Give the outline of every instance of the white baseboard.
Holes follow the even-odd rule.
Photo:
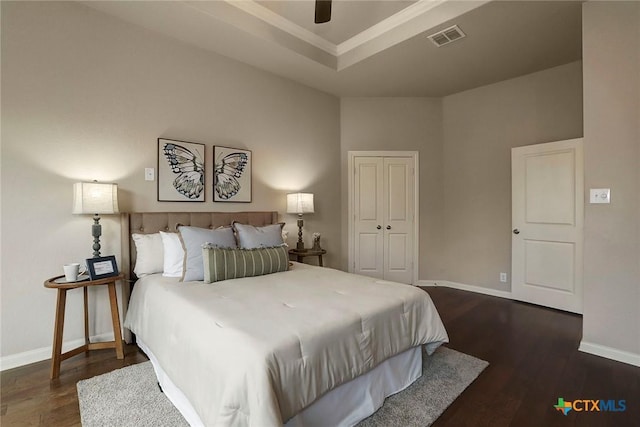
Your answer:
[[[427,280],[419,280],[413,285],[418,286],[426,287],[433,286],[441,286],[441,284],[439,284],[443,281]]]
[[[443,280],[419,280],[416,286],[441,286],[467,291],[488,295],[508,299],[512,299],[512,294],[508,291],[504,291],[472,285],[465,284]]]
[[[579,351],[591,354],[620,362],[640,367],[640,354],[633,353],[597,344],[587,342],[583,340],[580,344]]]
[[[0,357],[0,371],[6,370],[26,365],[44,360],[50,359],[52,354],[52,346],[48,346],[33,350],[11,355]],[[84,339],[80,338],[72,341],[64,342],[62,350],[63,353],[70,350],[78,347],[84,345]],[[110,332],[90,337],[91,342],[102,342],[114,340],[113,332]]]

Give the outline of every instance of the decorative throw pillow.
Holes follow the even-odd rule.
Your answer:
[[[213,230],[189,226],[185,226],[179,225],[178,228],[182,242],[183,248],[185,252],[183,270],[182,281],[200,281],[204,279],[204,274],[202,252],[202,245],[208,243],[223,248],[235,248],[237,247],[233,231],[231,227],[221,228]]]
[[[182,277],[183,272],[184,252],[178,233],[169,233],[160,231],[164,251],[163,268],[163,277]]]
[[[135,244],[136,250],[136,258],[134,272],[137,277],[143,277],[150,274],[159,273],[163,271],[163,263],[164,253],[162,240],[159,233],[155,233],[151,234],[132,234],[132,238]]]
[[[236,233],[238,243],[238,247],[245,249],[249,249],[265,247],[275,247],[283,244],[284,242],[282,234],[282,230],[285,224],[281,223],[258,227],[234,222],[232,225]]]
[[[288,251],[284,245],[269,248],[239,249],[220,248],[213,245],[205,244],[202,248],[202,254],[204,269],[204,280],[206,284],[223,280],[264,275],[287,270],[289,266]]]

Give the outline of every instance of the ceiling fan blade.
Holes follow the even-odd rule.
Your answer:
[[[315,5],[315,19],[314,21],[316,24],[329,22],[331,18],[331,12],[332,0],[316,0]]]

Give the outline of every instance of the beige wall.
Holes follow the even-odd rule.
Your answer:
[[[420,152],[420,280],[445,280],[510,292],[510,286],[499,282],[499,272],[511,273],[511,211],[510,148],[514,147],[582,136],[582,67],[580,61],[540,72],[442,98],[341,98],[341,134],[343,206],[347,206],[346,158],[348,150],[415,150]],[[346,269],[347,235],[343,239],[342,252]],[[343,231],[347,230],[347,213],[343,212]]]
[[[591,2],[583,4],[584,111],[585,188],[611,188],[611,205],[585,205],[584,300],[583,342],[635,354],[636,365],[640,362],[640,3],[634,2]]]
[[[294,190],[307,190],[316,194],[316,213],[305,218],[305,233],[322,232],[322,245],[329,250],[328,265],[337,267],[341,258],[339,103],[337,98],[120,21],[73,2],[10,3],[2,1],[2,237],[1,304],[3,366],[13,360],[4,356],[22,354],[22,360],[47,358],[53,330],[55,292],[42,287],[44,279],[62,273],[62,264],[91,256],[90,217],[71,215],[72,183],[93,179],[120,184],[121,211],[146,211],[285,210],[285,193]],[[156,201],[156,182],[144,182],[144,167],[156,167],[158,136],[206,143],[206,203],[160,203]],[[212,203],[212,146],[216,144],[253,150],[253,204]],[[65,339],[69,340],[81,338],[81,291],[70,292]],[[110,332],[106,294],[102,291],[92,301],[92,335]],[[113,217],[103,219],[103,254],[119,254],[119,221]],[[282,215],[290,231],[289,244],[295,241],[295,216]]]
[[[581,61],[569,64],[445,97],[443,101],[444,121],[443,178],[444,189],[443,212],[444,224],[444,276],[429,279],[440,279],[510,292],[510,283],[499,283],[499,272],[506,272],[511,279],[511,147],[582,137],[582,72]]]
[[[387,150],[406,151],[418,151],[420,164],[420,195],[419,278],[424,279],[436,276],[440,273],[442,232],[442,174],[441,160],[442,152],[442,115],[441,100],[433,98],[341,98],[341,121],[342,187],[342,198],[343,214],[342,218],[343,238],[342,244],[343,268],[347,268],[348,255],[347,224],[347,151]]]

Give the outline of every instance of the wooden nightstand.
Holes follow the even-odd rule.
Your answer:
[[[117,359],[124,359],[124,352],[118,308],[116,289],[116,282],[124,278],[124,273],[117,276],[94,280],[86,280],[77,282],[65,283],[56,283],[56,280],[63,278],[65,276],[57,276],[47,280],[43,283],[45,287],[58,290],[55,322],[52,355],[50,378],[53,379],[59,377],[61,361],[65,360],[75,355],[95,349],[115,348]],[[114,335],[114,341],[91,343],[89,339],[88,302],[88,286],[108,285],[112,320]],[[66,299],[66,294],[69,289],[83,288],[84,296],[84,322],[85,344],[72,350],[62,353],[62,348]]]
[[[300,250],[294,249],[290,249],[289,254],[290,258],[295,257],[295,261],[302,262],[305,257],[314,256],[318,256],[318,262],[319,266],[323,267],[323,260],[322,256],[328,252],[323,249],[318,250],[310,249]]]

